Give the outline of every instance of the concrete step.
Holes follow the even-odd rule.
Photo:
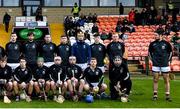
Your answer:
[[[131,71],[137,71],[138,69],[138,67],[136,66],[128,66],[130,72]]]
[[[130,72],[131,75],[142,75],[142,73],[140,72]]]

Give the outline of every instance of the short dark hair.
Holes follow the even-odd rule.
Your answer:
[[[13,34],[17,34],[14,32],[10,33]]]
[[[7,62],[7,57],[2,57],[0,60],[0,61],[5,62]]]
[[[92,36],[97,37],[101,35],[97,32]]]
[[[96,61],[98,60],[94,57],[92,57],[91,60],[96,60]]]
[[[34,35],[34,33],[32,32],[30,32],[26,35],[29,36]]]
[[[23,55],[21,55],[19,59],[19,61],[22,60],[26,60],[25,56]]]
[[[63,37],[69,38],[65,35],[61,35],[61,39]]]

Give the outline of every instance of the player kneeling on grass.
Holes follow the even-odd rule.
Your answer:
[[[107,94],[106,96],[105,91],[107,88],[107,86],[104,82],[103,84],[104,78],[103,73],[101,69],[97,67],[97,62],[96,58],[91,58],[90,62],[90,66],[85,69],[84,74],[83,76],[86,82],[86,84],[84,86],[85,91],[86,91],[92,94],[96,94],[94,95],[98,98],[107,98]]]
[[[11,92],[13,88],[12,81],[12,71],[11,67],[7,65],[7,61],[6,58],[2,58],[0,61],[0,88],[4,96],[4,103],[11,103],[11,101],[7,96],[7,91]]]
[[[41,57],[40,56],[37,60],[37,65],[34,72],[34,80],[35,78],[34,87],[36,92],[40,99],[43,98],[44,98],[45,101],[47,101],[47,96],[46,96],[50,88],[50,82],[46,80],[49,80],[49,76],[47,70],[48,72],[48,67],[44,66],[44,59]]]
[[[111,99],[116,99],[120,96],[121,97],[121,101],[123,102],[127,102],[128,100],[128,95],[130,94],[131,86],[132,88],[132,83],[130,79],[130,75],[128,71],[127,66],[123,63],[122,62],[122,58],[119,56],[115,56],[114,60],[113,61],[112,67],[109,70],[110,87],[110,91]]]
[[[66,93],[67,86],[67,82],[65,81],[66,77],[66,74],[65,67],[61,65],[62,59],[61,61],[61,57],[57,56],[54,59],[54,64],[49,68],[50,80],[51,89],[53,92],[53,100],[59,103],[62,103],[64,100],[64,96],[63,98],[65,91]],[[57,89],[56,91],[57,87],[59,89],[59,93],[58,94],[56,93]],[[61,94],[61,90],[62,88],[62,92]]]
[[[14,86],[14,90],[16,95],[16,101],[19,101],[21,97],[21,99],[26,99],[27,102],[33,101],[31,99],[31,95],[33,90],[33,86],[34,82],[32,80],[32,72],[30,68],[26,66],[26,62],[25,58],[21,58],[20,61],[20,66],[18,66],[15,70],[13,75],[14,79],[13,86]],[[26,92],[27,90],[27,94]]]
[[[69,65],[67,67],[67,71],[66,69],[67,73],[67,83],[70,94],[71,98],[72,96],[73,101],[78,101],[79,97],[80,99],[82,94],[83,88],[85,83],[83,79],[81,79],[82,75],[82,71],[81,66],[80,68],[77,64],[76,66],[76,57],[74,56],[70,56],[69,59]],[[76,90],[78,87],[78,91]]]

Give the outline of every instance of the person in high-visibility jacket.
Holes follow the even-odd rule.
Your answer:
[[[72,7],[71,14],[72,12],[74,17],[78,17],[79,15],[79,11],[80,13],[81,9],[82,8],[78,7],[77,3],[75,3],[73,9]]]
[[[171,0],[170,0],[168,4],[167,5],[167,9],[170,14],[173,10],[174,8],[174,5]]]

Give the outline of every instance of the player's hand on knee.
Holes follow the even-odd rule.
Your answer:
[[[58,85],[62,86],[63,82],[58,80],[57,83]]]
[[[45,82],[45,80],[43,79],[38,79],[38,82],[44,84]]]

